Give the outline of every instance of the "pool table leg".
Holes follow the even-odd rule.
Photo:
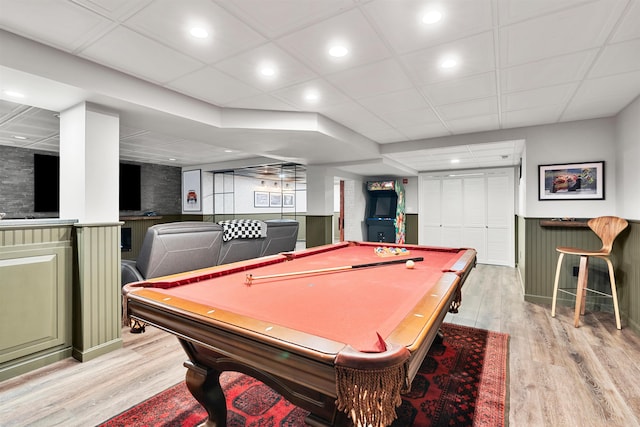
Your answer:
[[[225,397],[221,386],[219,380],[221,372],[216,370],[202,367],[197,365],[190,361],[185,361],[184,366],[188,369],[186,375],[186,383],[187,387],[196,400],[205,408],[208,414],[208,418],[206,422],[200,425],[206,427],[222,427],[226,426],[227,416],[227,410]]]

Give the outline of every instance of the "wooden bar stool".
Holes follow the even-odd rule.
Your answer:
[[[579,328],[579,317],[585,313],[586,293],[588,291],[604,296],[611,297],[613,301],[616,324],[617,329],[621,329],[620,317],[615,279],[613,266],[609,257],[615,239],[628,225],[627,220],[617,217],[607,216],[590,219],[587,224],[595,234],[599,237],[602,242],[602,249],[593,251],[576,248],[566,247],[557,247],[556,249],[559,254],[555,277],[553,295],[551,316],[555,317],[557,293],[559,291],[576,296],[574,319],[574,326]],[[611,288],[611,294],[607,294],[593,289],[588,289],[588,266],[590,257],[596,257],[605,260],[608,266]],[[558,286],[562,262],[565,254],[575,255],[580,256],[580,261],[576,293],[564,289],[559,289]]]

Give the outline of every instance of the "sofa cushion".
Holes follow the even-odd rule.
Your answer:
[[[267,225],[267,238],[262,242],[262,246],[260,256],[272,255],[277,253],[294,251],[296,246],[299,227],[299,223],[297,220],[289,219],[275,219],[265,221]]]
[[[267,227],[263,221],[258,220],[238,219],[222,221],[217,223],[222,227],[224,232],[223,237],[223,242],[228,242],[234,239],[247,239],[262,238],[266,237]]]
[[[191,221],[160,224],[151,227],[147,230],[140,254],[136,262],[136,266],[142,276],[146,279],[213,266],[218,263],[222,242],[223,231],[221,226],[213,223]]]

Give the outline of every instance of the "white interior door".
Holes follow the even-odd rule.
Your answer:
[[[514,181],[514,171],[510,169],[498,169],[471,173],[466,177],[435,176],[421,177],[419,189],[419,222],[420,226],[419,243],[425,245],[474,248],[478,253],[478,262],[482,263],[515,266],[514,207],[515,194]]]
[[[419,215],[419,244],[433,246],[444,246],[442,238],[442,204],[441,197],[442,199],[441,179],[433,179],[421,177],[420,182]]]
[[[491,264],[515,266],[514,209],[514,195],[513,170],[510,170],[511,174],[497,175],[492,175],[487,177],[487,257],[486,262]]]
[[[487,213],[486,206],[487,202],[486,195],[486,178],[483,176],[465,177],[463,181],[464,196],[463,201],[463,213],[462,246],[476,249],[478,262],[484,263],[486,259],[486,239]]]
[[[463,180],[459,178],[447,178],[442,181],[442,209],[441,213],[442,223],[442,246],[461,247],[463,242],[462,234],[464,201],[463,198]]]

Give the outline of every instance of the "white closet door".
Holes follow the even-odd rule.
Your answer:
[[[486,206],[487,202],[486,195],[486,179],[484,175],[477,177],[470,177],[464,178],[463,184],[464,190],[463,215],[462,246],[476,249],[478,262],[484,263],[486,259],[486,230],[487,222],[486,217],[487,211]]]
[[[425,245],[452,247],[468,247],[476,249],[478,253],[478,262],[492,264],[514,266],[515,262],[514,238],[514,200],[515,194],[513,170],[490,170],[479,172],[473,176],[459,177],[437,176],[423,177],[419,182],[420,207],[419,212],[419,243]]]
[[[441,179],[422,178],[420,181],[420,211],[419,220],[420,226],[419,239],[419,243],[423,245],[438,246],[444,246],[442,238],[442,204],[441,197],[442,199]]]
[[[462,228],[463,226],[463,210],[464,206],[463,199],[463,180],[460,178],[447,178],[442,181],[442,238],[444,246],[457,247],[462,246],[463,238]]]
[[[487,176],[487,255],[486,262],[492,264],[514,266],[515,262],[514,245],[514,228],[513,224],[514,220],[514,192],[512,180],[512,175]]]

